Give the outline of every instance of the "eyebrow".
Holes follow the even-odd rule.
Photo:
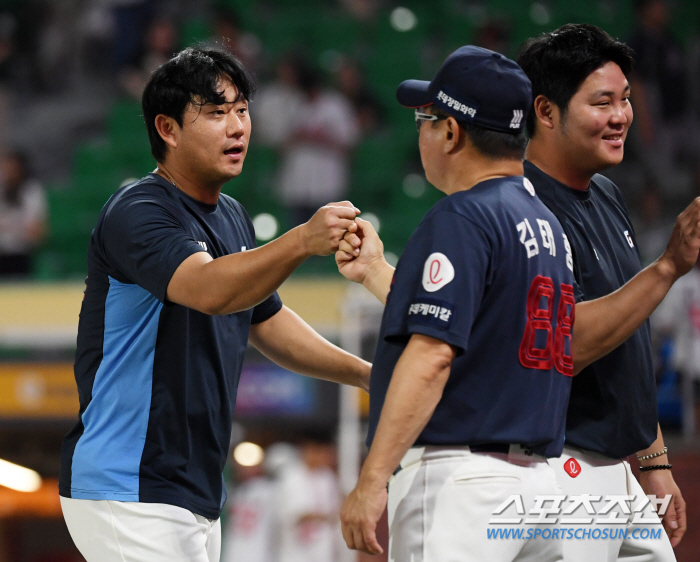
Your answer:
[[[243,95],[239,95],[236,99],[232,100],[224,100],[221,104],[217,104],[213,102],[207,102],[203,105],[208,106],[217,107],[223,105],[231,105],[241,102],[239,101],[243,101],[247,102],[248,101]]]
[[[596,91],[593,95],[593,97],[610,96],[610,97],[614,96],[616,92],[610,91]],[[627,84],[623,91],[624,92],[630,91],[630,89],[631,89],[629,84]]]

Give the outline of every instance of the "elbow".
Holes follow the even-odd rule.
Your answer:
[[[451,371],[452,362],[455,354],[451,347],[446,346],[446,349],[442,352],[437,353],[431,356],[428,368],[424,370],[422,375],[424,380],[427,384],[445,383]]]
[[[192,308],[206,315],[215,316],[239,312],[236,308],[231,306],[231,303],[223,299],[214,297],[210,295],[208,296],[204,296],[198,300]]]

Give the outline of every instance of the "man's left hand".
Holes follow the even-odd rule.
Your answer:
[[[686,504],[676,483],[670,470],[651,470],[653,471],[642,472],[640,476],[640,483],[645,493],[649,495],[654,495],[659,498],[662,498],[669,494],[672,494],[672,499],[666,512],[662,518],[663,525],[670,539],[672,547],[676,547],[681,541],[687,527],[686,514]]]

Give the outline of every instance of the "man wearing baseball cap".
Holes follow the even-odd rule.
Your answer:
[[[335,258],[343,275],[364,285],[386,304],[370,384],[369,452],[357,484],[340,513],[347,546],[374,554],[382,551],[375,534],[376,523],[389,500],[390,561],[493,562],[562,560],[560,529],[549,520],[524,521],[523,513],[538,512],[537,496],[562,494],[546,458],[562,454],[564,425],[573,368],[571,337],[574,315],[572,259],[569,243],[554,215],[538,200],[530,182],[523,177],[523,157],[527,142],[523,129],[531,101],[531,83],[517,64],[497,53],[467,45],[449,56],[432,81],[407,80],[398,87],[397,98],[403,106],[415,108],[421,158],[428,181],[447,195],[430,210],[412,236],[394,273],[382,258],[381,243],[367,222],[356,219],[364,241],[354,235],[343,242]]]

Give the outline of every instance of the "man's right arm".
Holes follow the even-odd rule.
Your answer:
[[[306,223],[294,228],[277,239],[259,248],[214,259],[206,252],[198,252],[185,259],[176,270],[167,286],[167,300],[212,315],[228,314],[252,308],[270,296],[306,258],[312,255],[329,255],[337,250],[339,242],[347,231],[357,229],[353,219],[358,211],[348,201],[324,206]]]
[[[590,301],[583,301],[576,304],[573,340],[574,374],[578,374],[581,370],[619,346],[633,334],[647,319],[663,299],[675,281],[690,270],[697,261],[700,247],[700,198],[696,198],[678,217],[671,238],[663,255],[657,260],[639,273],[621,288],[609,295]]]

